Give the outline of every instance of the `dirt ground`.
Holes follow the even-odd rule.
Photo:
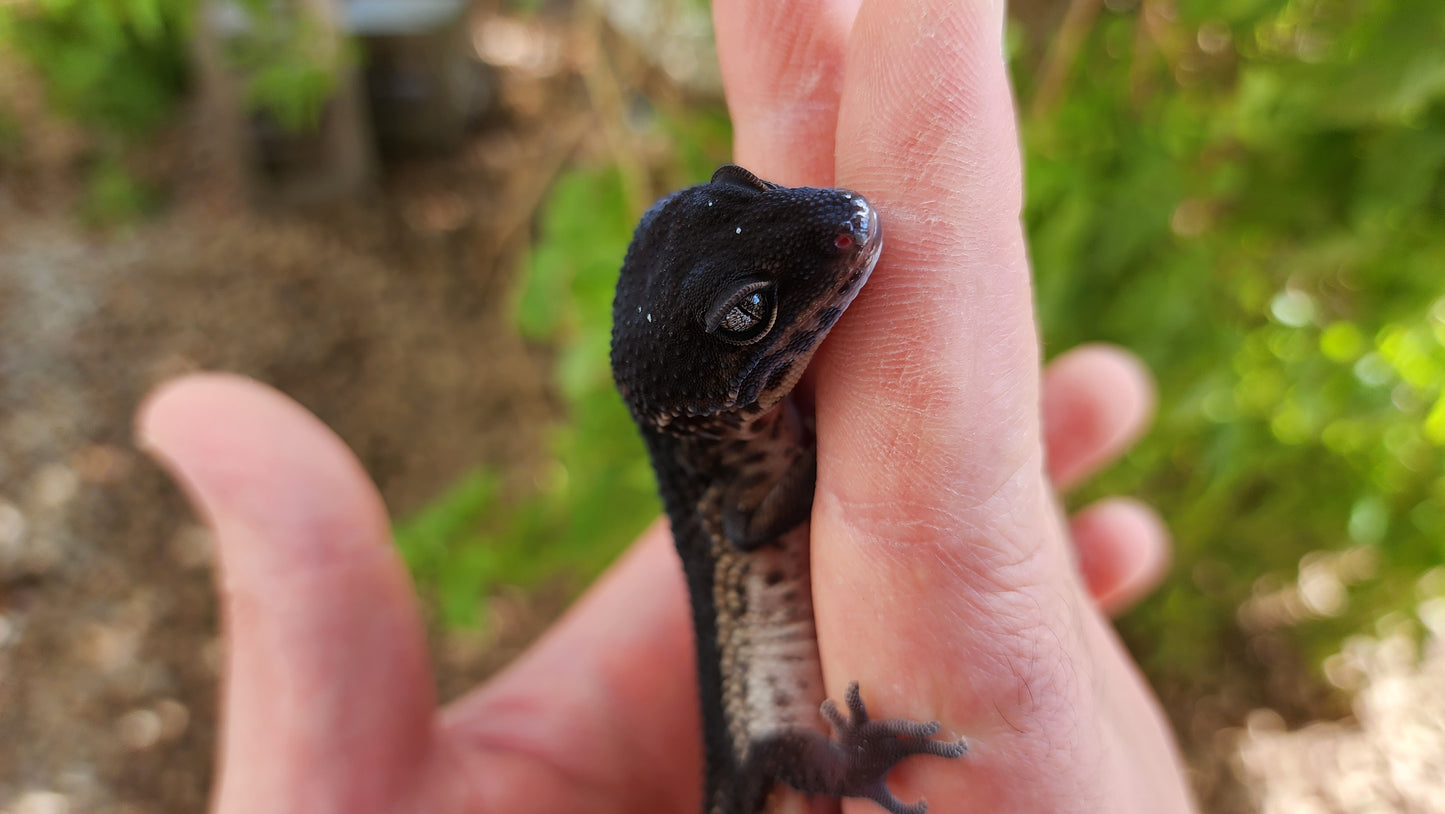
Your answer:
[[[251,375],[284,391],[317,414],[355,449],[395,514],[405,514],[481,463],[526,477],[554,407],[545,350],[525,346],[510,327],[505,308],[534,211],[556,173],[578,150],[587,110],[574,75],[502,79],[497,105],[458,154],[392,163],[372,195],[341,205],[256,211],[206,187],[207,169],[173,158],[198,138],[195,121],[180,125],[155,152],[176,192],[164,216],[121,231],[95,232],[76,226],[67,181],[33,174],[0,181],[0,762],[0,810],[22,814],[153,814],[204,811],[212,769],[219,657],[209,541],[168,479],[134,447],[130,421],[138,402],[156,384],[190,369],[228,370]],[[478,647],[464,639],[440,644],[444,693],[454,694],[515,652],[555,607],[532,611],[524,601],[501,636]]]

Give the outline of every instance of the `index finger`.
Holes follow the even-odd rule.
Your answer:
[[[834,173],[834,142],[848,35],[861,0],[799,0],[780,4],[771,0],[717,0],[713,6],[718,53],[730,114],[734,127],[734,161],[763,178],[789,186],[831,186]]]

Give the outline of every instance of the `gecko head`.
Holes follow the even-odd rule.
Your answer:
[[[637,421],[662,431],[692,432],[736,426],[771,409],[792,389],[817,347],[868,278],[882,247],[881,228],[875,212],[862,196],[840,189],[787,188],[766,182],[739,167],[727,164],[716,172],[709,183],[682,190],[658,202],[640,222],[623,265],[613,309],[612,363],[615,380]]]

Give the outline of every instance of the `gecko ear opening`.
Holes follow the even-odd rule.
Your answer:
[[[730,344],[747,345],[762,339],[772,328],[776,320],[777,308],[776,283],[766,280],[749,280],[723,290],[715,297],[703,320],[707,332]]]
[[[734,164],[726,164],[719,167],[711,177],[710,183],[737,187],[745,189],[765,192],[774,189],[779,189],[780,185],[765,181],[759,178],[751,172]]]

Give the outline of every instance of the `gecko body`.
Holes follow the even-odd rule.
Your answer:
[[[816,472],[814,426],[788,396],[817,347],[865,283],[882,249],[882,231],[875,211],[861,195],[840,189],[788,188],[765,182],[740,167],[725,165],[706,183],[666,196],[643,216],[624,261],[614,303],[612,362],[615,381],[644,437],[685,572],[693,608],[706,764],[704,814],[756,814],[783,810],[810,794],[869,797],[892,814],[923,814],[926,803],[903,804],[886,789],[885,775],[895,763],[915,753],[960,758],[966,744],[932,739],[940,724],[868,717],[855,683],[849,686],[842,712],[825,695],[816,639],[809,572],[809,526]]]

